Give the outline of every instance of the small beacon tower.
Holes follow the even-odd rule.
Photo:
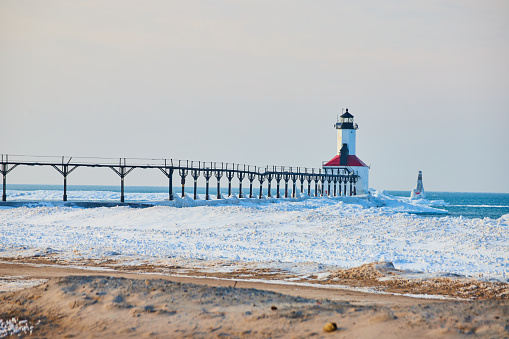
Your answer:
[[[412,190],[411,194],[411,198],[412,200],[417,199],[423,199],[426,197],[425,192],[423,187],[422,176],[422,171],[419,171],[418,176],[416,188]]]
[[[351,173],[352,171],[359,176],[359,180],[356,184],[356,194],[368,194],[369,190],[369,167],[360,159],[356,155],[356,132],[359,126],[354,121],[354,117],[346,108],[346,112],[342,114],[334,126],[337,131],[337,155],[323,165],[323,170],[338,169],[346,173]]]

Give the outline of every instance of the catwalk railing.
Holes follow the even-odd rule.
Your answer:
[[[210,179],[214,176],[217,186],[217,199],[221,199],[221,179],[223,175],[228,181],[228,196],[232,196],[232,180],[237,177],[239,188],[239,199],[244,197],[242,185],[245,178],[249,183],[249,193],[248,197],[253,198],[253,183],[255,179],[259,184],[259,191],[258,198],[263,198],[263,184],[267,180],[267,197],[272,197],[271,184],[276,181],[276,198],[280,198],[280,185],[282,180],[285,186],[284,195],[285,199],[289,197],[289,182],[292,182],[292,197],[295,197],[297,181],[300,181],[300,191],[304,194],[304,183],[307,182],[307,194],[312,196],[311,185],[314,181],[314,196],[323,196],[325,182],[328,186],[327,195],[356,195],[356,184],[359,178],[357,174],[350,168],[320,169],[298,167],[272,166],[259,167],[255,166],[230,163],[164,159],[126,158],[74,157],[64,156],[60,157],[44,156],[12,155],[4,154],[0,156],[0,171],[3,176],[3,188],[2,201],[6,201],[7,174],[19,166],[51,166],[63,176],[63,201],[67,201],[67,177],[75,170],[80,167],[101,168],[111,168],[120,178],[120,201],[124,203],[124,178],[135,169],[158,169],[168,178],[168,200],[174,200],[173,183],[174,174],[180,177],[180,184],[182,188],[182,197],[186,196],[184,190],[188,175],[193,179],[194,199],[197,199],[197,182],[200,177],[205,177],[205,199],[210,200],[209,187]],[[331,192],[331,184],[333,184],[333,192]]]

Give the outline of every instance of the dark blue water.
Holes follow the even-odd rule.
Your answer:
[[[509,214],[509,194],[505,193],[469,193],[447,192],[426,192],[426,199],[433,201],[445,201],[448,205],[443,206],[439,205],[435,205],[432,207],[448,211],[450,216],[462,216],[468,218],[483,218],[488,217],[493,219],[497,219],[506,214]],[[399,196],[410,197],[410,191],[386,191],[386,193],[395,196]]]

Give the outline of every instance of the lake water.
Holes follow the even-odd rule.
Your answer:
[[[471,193],[449,192],[426,192],[426,198],[431,201],[439,201],[443,200],[447,205],[432,205],[430,206],[448,211],[450,216],[462,216],[468,218],[483,218],[488,217],[493,219],[497,219],[506,214],[509,214],[509,194],[505,193]],[[401,196],[410,197],[410,191],[386,191],[386,193],[395,196]]]

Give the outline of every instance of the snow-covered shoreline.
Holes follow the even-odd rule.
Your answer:
[[[217,260],[254,263],[277,262],[286,265],[312,262],[323,265],[348,268],[375,261],[392,261],[396,268],[434,273],[447,272],[469,276],[507,281],[506,273],[509,269],[509,214],[497,219],[466,219],[459,217],[443,216],[443,211],[430,207],[431,202],[417,202],[385,195],[380,191],[371,196],[357,197],[274,199],[245,199],[231,198],[209,201],[177,198],[174,203],[162,200],[149,202],[153,206],[145,208],[133,208],[126,206],[83,208],[70,207],[61,202],[31,202],[19,207],[5,206],[0,211],[0,257],[10,257],[54,254],[63,258],[100,258],[139,257],[146,261],[163,262],[172,258]]]
[[[268,197],[265,192],[261,199],[255,193],[253,198],[248,198],[245,193],[241,199],[236,195],[229,196],[221,195],[221,199],[217,199],[214,194],[210,194],[209,200],[205,200],[205,194],[197,194],[197,199],[193,199],[192,195],[187,192],[183,198],[180,192],[175,192],[173,201],[167,200],[167,193],[126,193],[125,205],[136,207],[159,206],[184,207],[231,205],[242,205],[246,206],[270,203],[294,202],[312,199],[330,199],[347,203],[357,203],[365,207],[384,207],[392,212],[401,212],[417,214],[447,214],[446,211],[430,207],[435,206],[448,205],[443,200],[430,201],[425,199],[417,200],[412,200],[408,198],[391,196],[382,191],[373,191],[368,195],[330,197],[330,196],[319,197],[309,196],[297,190],[294,197],[289,193],[290,198],[274,198],[274,191],[272,197]],[[0,203],[0,208],[19,207],[25,206],[30,207],[50,206],[87,207],[110,207],[119,205],[119,193],[112,191],[90,191],[84,190],[68,192],[68,202],[61,201],[61,190],[10,190],[9,195],[9,201],[5,203]]]

